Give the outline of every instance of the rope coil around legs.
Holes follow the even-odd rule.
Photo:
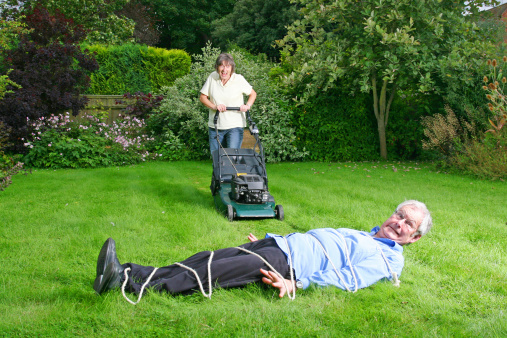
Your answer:
[[[192,272],[193,272],[199,285],[201,293],[206,297],[210,299],[211,299],[212,291],[212,287],[211,268],[211,264],[214,253],[215,252],[211,252],[208,262],[208,274],[209,290],[209,294],[206,294],[203,288],[201,280],[198,275],[196,271],[193,269],[180,263],[175,263],[175,264]]]
[[[131,301],[126,295],[125,292],[125,288],[128,281],[128,277],[127,273],[132,269],[127,267],[124,271],[125,280],[122,286],[122,293],[124,297],[127,301],[133,305],[134,305],[138,304],[141,299],[143,295],[144,290],[146,286],[151,280],[151,279],[155,273],[158,269],[159,268],[154,268],[154,269],[144,284],[142,285],[140,293],[136,302]]]
[[[208,268],[209,290],[209,294],[206,294],[204,290],[202,285],[201,280],[195,270],[183,264],[179,263],[173,263],[192,272],[193,272],[199,285],[202,294],[206,297],[211,299],[212,289],[211,267],[211,263],[213,258],[214,252],[212,251],[209,258],[208,263]],[[135,305],[139,303],[143,295],[144,290],[151,280],[153,276],[158,269],[159,268],[154,268],[154,269],[145,282],[142,286],[138,298],[137,302],[134,302],[128,298],[125,292],[125,288],[128,281],[128,272],[132,270],[130,268],[126,268],[124,271],[125,280],[122,286],[122,293],[124,297],[127,301],[133,305]]]

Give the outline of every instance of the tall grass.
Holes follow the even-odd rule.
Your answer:
[[[268,165],[271,193],[285,209],[285,221],[267,220],[229,222],[215,211],[209,188],[212,167],[209,162],[157,163],[134,166],[80,170],[38,170],[27,176],[15,175],[13,184],[0,195],[0,336],[170,336],[383,336],[507,336],[507,248],[507,231],[506,184],[437,172],[421,163],[282,163]],[[105,239],[111,236],[116,240],[119,261],[163,267],[199,251],[243,244],[249,231],[261,236],[266,232],[283,234],[323,227],[346,227],[368,230],[384,221],[404,199],[418,199],[425,202],[433,214],[435,225],[431,232],[418,242],[405,248],[406,265],[401,276],[401,288],[395,288],[388,282],[382,282],[353,294],[332,288],[314,288],[299,293],[294,301],[278,298],[275,290],[261,285],[251,285],[242,289],[214,290],[211,301],[199,295],[177,296],[148,292],[137,306],[133,306],[124,300],[119,290],[98,297],[92,289],[98,252]]]

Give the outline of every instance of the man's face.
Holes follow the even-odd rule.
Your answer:
[[[423,212],[411,205],[408,205],[403,207],[395,213],[381,225],[380,229],[375,237],[391,239],[401,245],[415,242],[422,236],[418,234],[419,235],[414,236],[422,221],[424,216]]]

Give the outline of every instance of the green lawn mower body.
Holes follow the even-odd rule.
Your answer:
[[[276,205],[273,197],[269,192],[263,149],[258,136],[258,129],[247,111],[250,132],[256,141],[252,149],[237,149],[220,147],[213,152],[213,171],[210,189],[214,199],[215,205],[218,211],[226,215],[230,222],[235,219],[248,218],[252,219],[259,218],[275,218],[283,220],[284,216],[282,205]],[[217,124],[218,112],[215,116],[215,129]],[[230,110],[237,110],[237,108],[226,108]]]

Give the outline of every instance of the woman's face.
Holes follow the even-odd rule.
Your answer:
[[[222,62],[222,64],[218,66],[218,73],[222,81],[225,82],[229,80],[231,76],[232,69],[231,65],[225,62]]]

